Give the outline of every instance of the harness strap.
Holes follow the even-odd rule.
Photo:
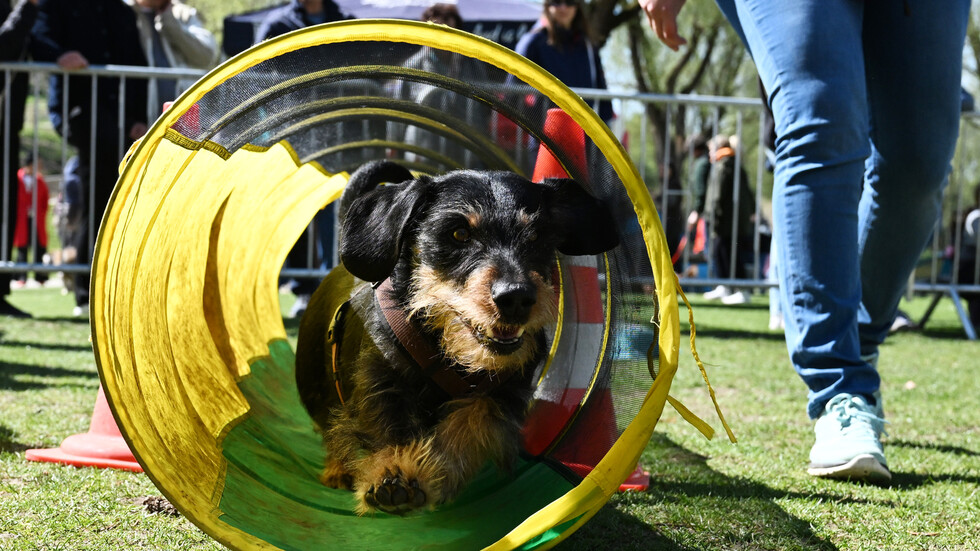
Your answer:
[[[387,322],[400,345],[428,377],[453,398],[460,398],[471,394],[488,392],[508,379],[513,372],[509,371],[497,377],[486,371],[470,373],[456,369],[448,363],[435,343],[421,331],[416,322],[410,319],[395,297],[390,279],[387,279],[375,288],[375,296]]]
[[[327,333],[327,340],[331,345],[331,365],[337,394],[342,405],[345,405],[345,399],[342,387],[341,378],[338,366],[344,327],[344,317],[350,306],[349,300],[341,304],[335,312]]]

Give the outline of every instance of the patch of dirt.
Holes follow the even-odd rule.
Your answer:
[[[180,515],[176,508],[166,499],[160,496],[148,496],[138,500],[138,503],[144,507],[149,514],[161,514],[176,517]]]

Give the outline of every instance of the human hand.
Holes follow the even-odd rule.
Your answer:
[[[689,228],[693,228],[697,223],[700,217],[698,212],[692,210],[689,214],[687,220],[687,224]]]
[[[144,8],[153,10],[156,14],[162,13],[168,9],[171,5],[171,0],[136,0],[136,4]]]
[[[648,22],[660,40],[672,50],[677,51],[681,45],[687,44],[687,40],[677,34],[677,16],[687,0],[639,0],[639,4],[646,14]]]
[[[79,52],[74,50],[66,52],[57,58],[56,63],[61,69],[68,70],[74,70],[86,68],[89,64],[87,59]]]
[[[128,135],[130,139],[135,140],[139,139],[146,133],[147,129],[146,123],[141,122],[137,122],[132,125]]]

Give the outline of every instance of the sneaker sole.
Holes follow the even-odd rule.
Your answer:
[[[810,466],[807,471],[811,476],[843,480],[862,481],[874,484],[885,484],[891,481],[891,474],[889,470],[870,454],[864,454],[856,457],[844,464],[840,465],[821,467]]]

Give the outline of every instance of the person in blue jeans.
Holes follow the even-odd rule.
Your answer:
[[[928,0],[716,0],[746,45],[760,74],[775,121],[777,138],[773,199],[778,270],[788,350],[793,365],[809,388],[808,413],[816,422],[808,472],[816,476],[886,483],[891,477],[880,440],[884,422],[877,367],[879,349],[894,318],[908,276],[935,227],[959,129],[961,65],[970,1],[960,0],[938,3]],[[675,50],[686,42],[677,31],[677,16],[685,0],[639,0],[659,40]]]

